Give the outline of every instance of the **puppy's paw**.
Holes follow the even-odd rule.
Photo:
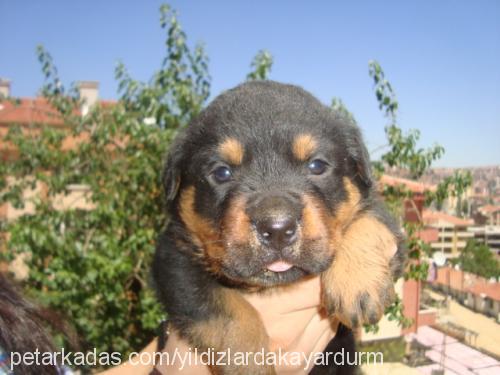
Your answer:
[[[337,287],[323,288],[323,303],[329,315],[337,317],[343,324],[351,328],[354,328],[364,324],[372,324],[376,323],[382,318],[385,308],[391,304],[395,297],[394,287],[390,276],[384,281],[364,278],[356,288],[349,284],[355,282],[347,273],[339,277],[325,274],[325,279],[332,285],[337,285]],[[342,284],[350,288],[347,292],[342,290]]]
[[[332,265],[322,275],[322,302],[330,316],[335,316],[344,324],[349,327],[355,327],[365,324],[372,324],[378,322],[383,315],[385,308],[391,304],[395,297],[393,277],[391,271],[391,257],[397,245],[395,236],[385,225],[373,216],[366,214],[352,222],[335,241],[335,255]]]

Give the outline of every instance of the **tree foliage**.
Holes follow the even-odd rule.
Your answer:
[[[347,108],[343,102],[341,98],[334,97],[331,102],[330,106],[334,112],[347,121],[351,123],[355,124],[357,123],[354,116]]]
[[[381,160],[390,167],[399,167],[410,172],[411,177],[415,179],[420,178],[433,162],[441,157],[444,152],[444,148],[438,144],[425,150],[416,146],[421,136],[419,130],[413,129],[405,134],[398,124],[397,117],[397,113],[399,106],[395,93],[390,82],[386,79],[385,74],[378,62],[374,61],[369,61],[369,73],[374,82],[374,91],[379,105],[379,109],[384,112],[389,121],[385,128],[388,150],[382,155]]]
[[[465,248],[461,252],[455,263],[459,265],[463,271],[469,272],[486,278],[500,278],[500,264],[487,245],[479,243],[475,240],[469,240]]]
[[[431,167],[432,163],[439,159],[444,153],[444,148],[438,144],[426,149],[419,147],[420,132],[414,128],[406,133],[399,127],[397,114],[399,106],[395,92],[391,84],[386,77],[382,68],[377,61],[371,60],[369,64],[369,75],[373,80],[375,96],[380,109],[388,119],[388,123],[385,127],[387,142],[385,149],[380,161],[375,162],[375,168],[379,176],[385,172],[386,167],[397,167],[407,173],[414,179],[418,179]],[[427,276],[429,263],[421,261],[431,255],[431,247],[417,236],[422,227],[423,223],[402,222],[406,233],[409,262],[405,275],[405,279],[425,280]],[[440,205],[447,197],[452,196],[460,199],[472,182],[470,174],[458,171],[451,177],[447,178],[438,185],[435,191],[426,191],[426,206],[434,204]],[[413,193],[403,186],[384,186],[382,192],[385,200],[394,213],[399,213],[398,217],[402,216],[405,202],[413,203]],[[390,320],[397,320],[403,326],[412,323],[403,315],[403,305],[397,300],[385,311]],[[378,327],[366,326],[367,331],[376,331]]]
[[[268,79],[273,63],[273,58],[269,51],[264,50],[260,50],[256,55],[252,61],[251,66],[251,70],[247,76],[247,80],[264,80]]]
[[[138,82],[131,77],[123,63],[119,63],[115,70],[115,76],[119,83],[118,89],[121,94],[121,99],[128,112],[138,113],[147,123],[154,124],[162,128],[175,129],[187,124],[192,117],[201,110],[210,93],[210,77],[208,73],[208,59],[204,51],[203,45],[197,44],[193,50],[188,46],[186,35],[178,21],[177,14],[167,4],[160,6],[160,25],[166,32],[165,46],[166,50],[166,55],[162,62],[161,67],[153,76],[148,83]]]
[[[449,197],[457,197],[457,205],[455,208],[455,212],[457,216],[463,216],[462,198],[466,192],[468,187],[472,186],[472,177],[470,171],[455,171],[453,175],[446,177],[440,182],[435,191],[426,191],[426,204],[430,205],[434,204],[437,209],[441,209],[445,200]]]
[[[164,155],[178,128],[184,126],[199,112],[209,95],[210,82],[207,59],[201,46],[190,48],[175,14],[167,5],[160,8],[161,26],[166,32],[166,55],[160,67],[148,83],[137,82],[128,73],[122,63],[116,68],[116,75],[121,95],[120,101],[112,105],[94,107],[91,112],[82,117],[79,110],[82,103],[75,88],[65,89],[50,54],[40,45],[36,50],[46,80],[40,92],[57,111],[56,116],[63,121],[64,127],[50,127],[34,123],[25,128],[12,124],[6,138],[18,151],[16,156],[0,167],[0,203],[9,202],[18,208],[34,203],[34,212],[3,224],[1,230],[9,233],[8,252],[0,255],[10,260],[21,254],[29,254],[24,258],[30,271],[25,286],[26,292],[47,306],[64,314],[77,330],[82,350],[96,349],[100,352],[127,352],[140,349],[154,336],[163,314],[149,285],[149,268],[157,236],[165,222],[161,175]],[[71,202],[74,208],[61,209],[58,201],[68,196],[75,185],[84,192],[77,202]],[[36,195],[27,201],[22,192],[42,187],[47,193]]]

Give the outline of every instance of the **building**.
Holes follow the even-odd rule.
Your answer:
[[[485,224],[492,226],[500,226],[500,205],[485,205],[478,208],[478,213],[484,217],[484,220]]]
[[[44,128],[48,127],[70,131],[69,125],[65,123],[59,112],[44,97],[22,98],[12,100],[0,100],[0,160],[5,163],[18,157],[18,151],[15,146],[3,139],[13,125],[20,126],[22,132],[28,136],[40,133]],[[81,101],[80,107],[74,114],[80,116],[85,116],[93,106],[98,105],[105,107],[113,105],[114,101],[99,100],[98,82],[90,81],[82,81],[77,83],[77,87]],[[30,201],[36,197],[45,198],[47,193],[46,188],[39,182],[34,188],[25,190],[23,194],[25,205],[24,209],[18,209],[7,203],[0,205],[0,220],[12,220],[22,215],[32,213],[35,205]],[[73,208],[80,209],[87,209],[92,208],[88,198],[88,188],[81,185],[68,185],[66,194],[62,194],[53,199],[53,204],[59,209]],[[69,136],[65,138],[62,145],[62,149],[70,149],[80,142],[84,142],[88,138],[85,133],[78,136]],[[0,78],[0,97],[7,98],[11,97],[11,82]],[[8,183],[13,183],[12,178]]]
[[[474,234],[474,239],[479,243],[485,244],[489,247],[491,251],[500,256],[500,226],[496,226],[486,225],[487,226],[469,227],[468,230]]]
[[[430,284],[434,287],[443,292],[451,295],[457,300],[466,306],[475,311],[494,318],[498,322],[500,322],[500,283],[496,280],[488,280],[484,278],[461,270],[449,267],[442,267],[437,270],[435,279]]]
[[[411,192],[411,199],[406,199],[404,202],[403,213],[404,220],[408,222],[421,223],[423,222],[422,213],[425,200],[425,192],[430,191],[432,192],[436,190],[436,186],[419,182],[404,178],[386,175],[383,175],[379,182],[379,191],[385,186],[396,188]]]
[[[465,248],[468,240],[474,238],[474,234],[467,229],[474,224],[473,219],[465,219],[461,218],[441,212],[429,210],[424,210],[422,214],[424,224],[429,227],[434,228],[438,231],[438,240],[430,243],[431,247],[435,250],[443,252],[447,258],[454,258],[458,256],[461,250]]]

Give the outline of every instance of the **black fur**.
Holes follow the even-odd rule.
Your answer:
[[[322,253],[324,245],[305,242],[290,255],[285,254],[286,248],[277,250],[264,245],[261,237],[258,244],[231,247],[222,241],[226,253],[216,273],[204,250],[188,231],[179,211],[182,192],[191,187],[195,189],[194,212],[218,231],[224,231],[223,219],[234,199],[241,196],[246,197],[249,207],[246,212],[252,219],[269,214],[267,205],[258,204],[262,197],[267,197],[281,207],[295,207],[295,211],[286,208],[287,213],[300,221],[301,199],[305,193],[316,198],[328,213],[334,214],[338,206],[347,200],[347,192],[343,183],[345,176],[354,183],[363,198],[361,210],[373,212],[373,216],[383,223],[401,240],[398,227],[377,198],[370,170],[369,157],[358,128],[344,120],[301,88],[268,81],[257,81],[243,84],[220,95],[177,137],[169,152],[164,173],[165,190],[170,221],[165,232],[159,239],[152,270],[158,296],[163,304],[174,327],[193,345],[201,344],[190,335],[190,326],[217,317],[232,319],[232,315],[220,305],[220,296],[225,288],[247,288],[259,290],[293,282],[312,274],[320,274],[332,263],[332,257]],[[290,149],[296,136],[303,133],[311,134],[318,143],[313,157],[328,162],[327,172],[318,176],[308,174],[307,163],[296,159]],[[245,147],[241,165],[229,165],[233,173],[231,182],[219,183],[214,180],[214,168],[227,165],[217,153],[217,147],[227,138],[237,139]],[[353,351],[353,339],[351,331],[343,326],[328,348],[338,350],[339,345]],[[284,272],[269,272],[264,266],[281,259],[293,263],[294,267]],[[404,253],[401,247],[391,262],[391,271],[397,277],[402,269]],[[330,370],[316,369],[312,373],[349,373],[346,369]],[[257,208],[251,206],[256,202]]]

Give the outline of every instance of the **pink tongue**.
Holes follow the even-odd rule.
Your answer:
[[[277,261],[267,266],[267,269],[273,272],[283,272],[288,270],[293,267],[293,265],[284,261]]]

